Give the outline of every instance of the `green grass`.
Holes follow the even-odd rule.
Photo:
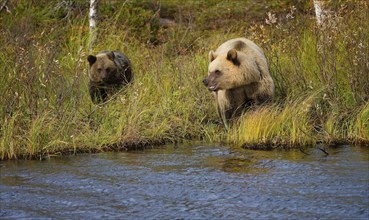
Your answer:
[[[99,36],[93,53],[107,49],[120,50],[131,59],[135,76],[135,82],[104,105],[93,105],[88,94],[88,64],[86,60],[88,53],[88,3],[75,0],[73,6],[58,5],[57,1],[33,2],[18,0],[7,3],[12,15],[1,11],[0,54],[0,69],[3,73],[0,77],[0,123],[0,159],[40,159],[51,156],[73,153],[136,149],[147,145],[196,141],[227,144],[256,149],[285,148],[312,146],[317,143],[330,144],[346,143],[369,144],[369,80],[368,73],[369,35],[364,27],[368,26],[368,5],[364,2],[342,2],[344,8],[331,3],[336,15],[323,31],[317,28],[311,15],[312,9],[311,3],[299,4],[293,12],[293,18],[286,18],[294,1],[179,1],[175,4],[171,1],[161,1],[159,5],[148,1],[128,2],[123,5],[112,1],[102,1],[100,8]],[[218,123],[213,97],[201,83],[207,72],[207,53],[228,39],[241,36],[252,39],[264,49],[277,87],[276,101],[273,105],[249,111],[227,130]],[[159,27],[158,12],[163,17],[173,19],[177,25],[167,28]],[[277,22],[271,25],[265,24],[266,12],[276,13]]]

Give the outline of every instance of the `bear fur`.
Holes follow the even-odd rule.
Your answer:
[[[275,88],[274,82],[269,73],[267,61],[265,56],[261,48],[251,41],[245,38],[237,38],[229,40],[224,43],[215,51],[209,51],[209,57],[208,76],[203,81],[204,85],[213,93],[217,104],[217,111],[222,120],[226,122],[241,115],[245,109],[254,105],[260,105],[272,101],[274,96]]]
[[[89,55],[87,58],[90,66],[89,77],[89,82],[88,86],[90,95],[93,103],[98,104],[106,101],[109,95],[112,95],[124,86],[130,83],[133,79],[133,75],[131,63],[129,59],[123,54],[117,51],[103,51],[95,55]]]

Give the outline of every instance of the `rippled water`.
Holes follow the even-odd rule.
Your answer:
[[[342,147],[328,150],[330,154],[326,157],[320,150],[311,149],[308,156],[298,151],[231,151],[225,147],[204,146],[182,147],[169,147],[133,152],[105,153],[55,158],[45,161],[1,161],[0,197],[1,207],[0,218],[29,218],[98,219],[102,218],[117,219],[206,219],[277,218],[281,219],[290,218],[369,219],[369,149],[364,147]]]

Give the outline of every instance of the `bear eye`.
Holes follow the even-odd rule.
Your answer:
[[[110,68],[107,68],[106,71],[107,72],[109,73],[111,70]]]
[[[217,70],[215,70],[215,74],[218,75],[222,74],[221,73],[221,71]]]
[[[100,68],[97,69],[98,73],[99,73],[103,70]]]

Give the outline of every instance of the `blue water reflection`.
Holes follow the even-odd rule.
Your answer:
[[[203,146],[193,146],[177,147],[170,146],[163,148],[132,152],[106,153],[55,158],[45,161],[1,161],[0,198],[1,205],[0,218],[27,218],[98,219],[103,218],[120,219],[195,219],[290,218],[369,219],[369,149],[364,147],[352,147],[346,146],[327,150],[331,155],[325,156],[320,150],[310,149],[307,155],[298,151],[259,151],[231,150],[225,147]]]

